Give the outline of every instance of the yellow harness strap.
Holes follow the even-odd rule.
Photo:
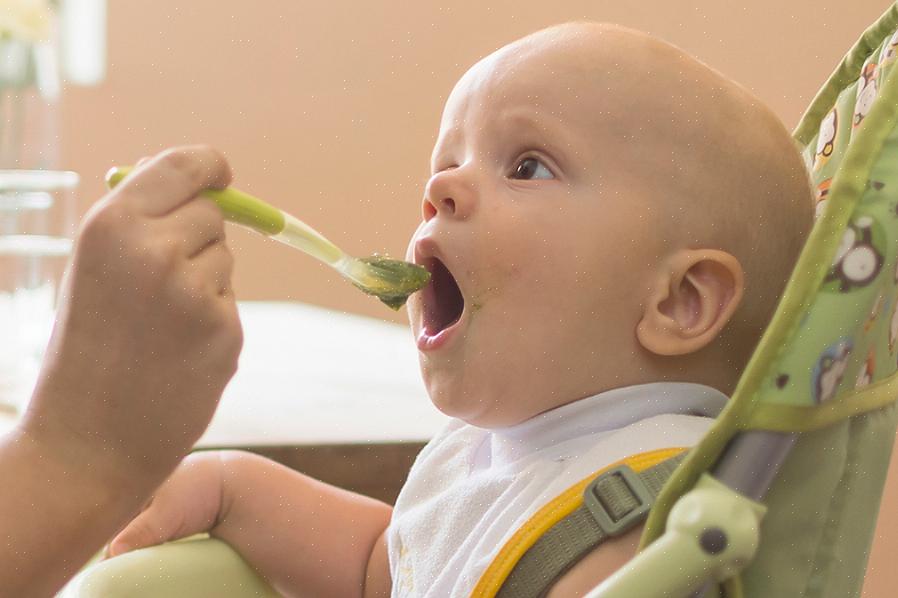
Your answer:
[[[573,485],[540,509],[509,539],[483,574],[471,594],[471,598],[494,598],[520,559],[539,539],[548,530],[583,504],[583,495],[586,488],[596,477],[613,468],[623,465],[629,466],[633,471],[638,473],[681,453],[687,449],[680,447],[655,450],[631,456],[606,466]]]

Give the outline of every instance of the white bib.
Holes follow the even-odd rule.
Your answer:
[[[610,390],[563,406],[506,429],[481,429],[455,419],[421,451],[396,502],[388,532],[388,548],[394,598],[468,598],[480,577],[504,544],[536,511],[570,487],[600,469],[629,456],[657,449],[693,446],[701,439],[728,398],[713,388],[691,383],[653,383]]]

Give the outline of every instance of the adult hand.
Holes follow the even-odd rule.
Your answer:
[[[202,189],[227,187],[231,177],[227,163],[219,153],[203,145],[169,150],[145,162],[91,209],[83,221],[65,283],[55,327],[35,394],[23,421],[23,428],[32,436],[79,461],[133,478],[143,475],[160,482],[194,444],[209,423],[224,388],[235,371],[243,336],[230,283],[233,260],[225,244],[222,213],[211,200],[196,197]]]

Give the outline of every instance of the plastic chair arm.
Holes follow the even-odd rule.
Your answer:
[[[164,596],[177,596],[181,598],[208,598],[214,596],[226,596],[230,598],[273,598],[279,596],[243,559],[236,551],[223,541],[207,537],[199,539],[190,539],[138,550],[90,566],[80,573],[57,598],[146,598]]]

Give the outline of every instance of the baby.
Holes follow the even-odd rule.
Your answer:
[[[204,531],[231,543],[280,593],[307,596],[468,596],[504,545],[534,513],[569,487],[604,466],[635,453],[696,444],[733,389],[773,311],[812,223],[813,202],[806,171],[783,124],[752,95],[677,49],[641,33],[610,25],[570,24],[547,29],[510,44],[477,63],[459,81],[446,103],[423,201],[423,221],[411,240],[408,257],[432,271],[432,283],[408,302],[426,388],[437,407],[455,419],[419,455],[395,508],[327,485],[256,456],[238,452],[193,454],[159,489],[151,503],[110,544],[111,555]],[[555,582],[550,596],[581,596],[634,553],[639,529],[599,546]]]

